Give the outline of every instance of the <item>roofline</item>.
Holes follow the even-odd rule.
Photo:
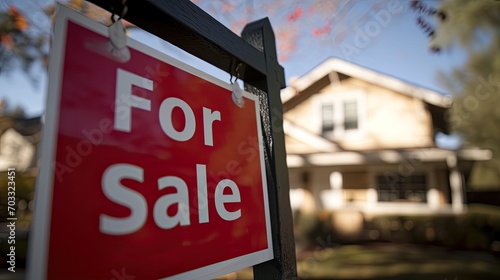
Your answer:
[[[332,152],[340,150],[340,148],[337,144],[330,140],[319,135],[317,135],[301,127],[294,124],[284,118],[283,123],[283,128],[286,135],[299,141],[321,152]]]
[[[444,108],[450,108],[452,101],[450,96],[443,95],[435,91],[421,87],[416,86],[404,81],[349,62],[335,57],[331,57],[304,75],[290,82],[288,87],[282,90],[281,95],[284,103],[293,97],[298,93],[313,85],[316,81],[333,72],[341,73],[370,83],[402,93],[412,97],[420,99],[427,103]]]
[[[287,154],[287,161],[288,167],[319,166],[347,166],[364,165],[372,163],[397,164],[403,162],[405,158],[410,158],[424,162],[445,162],[449,157],[456,156],[459,160],[468,161],[484,161],[492,159],[492,153],[490,150],[475,148],[471,148],[455,150],[450,150],[438,148],[417,148],[403,151],[397,151],[388,149],[384,150],[365,152],[367,151],[348,151],[325,153],[303,154]]]

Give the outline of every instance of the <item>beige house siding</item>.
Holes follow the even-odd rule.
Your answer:
[[[324,206],[321,200],[322,193],[332,189],[330,182],[330,175],[335,171],[342,173],[342,191],[343,203],[346,205],[350,203],[364,203],[369,201],[369,189],[373,189],[377,191],[376,181],[378,176],[390,176],[398,173],[398,165],[383,166],[379,165],[367,166],[363,169],[353,170],[353,168],[335,167],[296,168],[289,169],[290,189],[302,188],[310,191],[315,199],[315,203],[321,208]],[[448,198],[448,180],[446,171],[433,164],[417,167],[411,173],[411,175],[424,174],[427,179],[427,195],[425,204],[431,204],[435,203],[435,206],[442,206],[450,202]],[[436,190],[435,194],[429,190]]]
[[[306,100],[302,103],[296,107],[286,113],[286,119],[291,122],[295,124],[312,133],[318,133],[317,124],[317,118],[315,115],[316,112],[311,110],[313,102],[312,102],[311,98]]]
[[[314,169],[310,171],[311,185],[314,187],[310,190],[315,198],[316,202],[317,205],[321,205],[321,207],[323,207],[321,199],[321,191],[331,189],[330,182],[330,175],[332,171],[330,168],[320,167]]]
[[[315,134],[321,134],[321,104],[338,99],[342,100],[355,99],[359,101],[358,107],[359,113],[359,129],[353,133],[344,133],[340,135],[331,135],[331,139],[336,141],[341,147],[351,150],[359,150],[428,147],[434,145],[431,114],[425,109],[425,103],[421,100],[367,83],[354,78],[350,78],[339,83],[327,86],[321,92],[306,100],[296,107],[287,112],[287,120]],[[299,151],[300,147],[291,145],[289,152]]]
[[[299,153],[315,153],[320,152],[319,150],[312,147],[295,138],[285,135],[286,149],[287,153],[292,153],[290,154]]]
[[[427,147],[434,145],[432,126],[432,120],[430,115],[426,109],[423,101],[418,99],[414,98],[385,89],[373,86],[367,90],[367,134],[364,142],[359,148],[371,149],[376,148],[378,149]]]

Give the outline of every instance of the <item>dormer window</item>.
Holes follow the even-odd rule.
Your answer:
[[[361,92],[353,92],[348,95],[338,96],[334,98],[323,99],[319,100],[321,105],[321,134],[326,137],[337,138],[348,136],[351,134],[358,134],[362,128],[364,101],[364,94]]]

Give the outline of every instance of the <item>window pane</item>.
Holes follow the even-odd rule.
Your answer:
[[[329,103],[330,104],[323,104],[322,107],[322,133],[332,132],[334,130],[333,113],[334,113],[333,108],[333,104]]]
[[[426,202],[427,186],[427,179],[426,175],[419,174],[407,176],[405,176],[389,172],[387,172],[383,175],[378,175],[376,180],[379,197],[379,201],[384,201],[388,202],[391,201]]]
[[[344,129],[347,130],[358,129],[358,113],[357,102],[355,101],[348,101],[344,102]]]

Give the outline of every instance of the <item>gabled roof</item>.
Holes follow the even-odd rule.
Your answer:
[[[32,118],[13,118],[12,120],[14,129],[23,136],[30,136],[39,133],[41,130],[41,117],[34,117]]]
[[[324,88],[333,83],[350,77],[358,79],[423,101],[431,114],[434,130],[449,134],[450,132],[449,126],[445,119],[445,112],[451,105],[452,101],[451,97],[439,93],[428,89],[416,86],[401,80],[360,66],[337,58],[329,58],[306,74],[290,82],[289,86],[281,91],[281,96],[283,104],[283,112],[285,113],[300,104],[311,96],[319,92]]]
[[[337,73],[362,80],[409,96],[420,99],[431,105],[443,108],[449,108],[451,105],[451,98],[440,94],[434,91],[413,85],[395,78],[360,66],[337,58],[329,58],[318,66],[306,74],[292,81],[288,87],[282,90],[281,94],[284,105],[293,99],[296,99],[302,92],[318,83],[321,83],[322,79],[328,78],[328,85],[330,82],[329,76],[333,73]]]
[[[283,121],[283,127],[286,135],[300,142],[304,143],[315,150],[319,152],[333,152],[341,150],[337,143],[331,140],[319,135],[317,135],[285,119]]]
[[[34,143],[38,141],[41,130],[42,125],[41,121],[41,117],[25,118],[14,118],[6,116],[0,116],[0,136],[6,131],[11,128],[13,129],[22,136],[28,137],[30,142]]]

